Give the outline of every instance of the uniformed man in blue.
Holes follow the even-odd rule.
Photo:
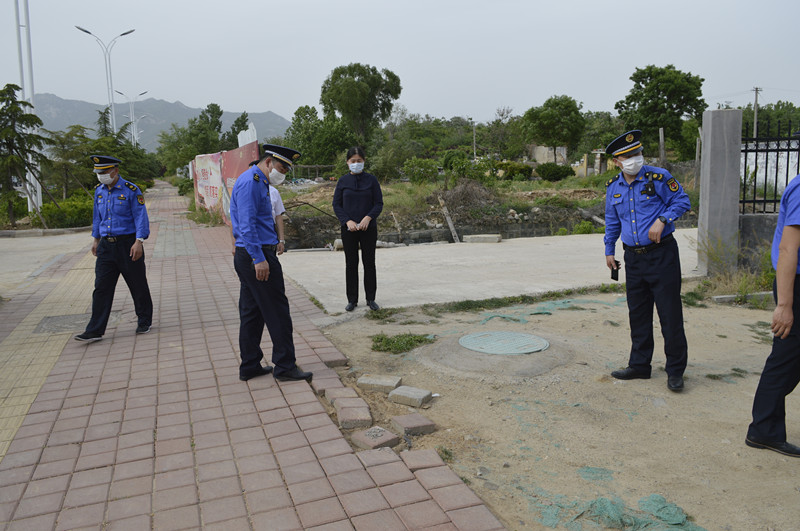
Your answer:
[[[621,237],[623,243],[627,297],[632,345],[627,368],[611,372],[614,379],[650,379],[654,346],[653,329],[653,306],[655,302],[660,321],[666,357],[667,386],[671,391],[680,392],[684,386],[683,376],[687,363],[687,343],[684,331],[681,297],[681,272],[678,246],[673,234],[675,228],[674,221],[690,209],[690,200],[679,183],[666,169],[645,165],[642,155],[641,131],[633,130],[622,135],[608,145],[606,151],[621,172],[607,183],[605,214],[606,227],[604,240],[607,267],[613,270],[619,267],[615,257],[616,240]]]
[[[100,183],[96,186],[94,196],[92,233],[93,239],[92,252],[97,258],[95,265],[95,286],[92,298],[92,315],[84,333],[74,336],[77,341],[92,342],[101,340],[106,330],[113,302],[114,293],[119,276],[122,275],[132,295],[138,322],[136,334],[144,334],[150,331],[152,323],[153,306],[146,275],[143,243],[150,233],[148,216],[142,191],[134,184],[122,178],[119,172],[120,160],[109,156],[92,155],[91,160]]]
[[[796,176],[788,185],[782,194],[777,224],[773,239],[771,251],[772,265],[776,272],[773,290],[776,306],[772,318],[771,329],[774,335],[771,352],[766,361],[754,398],[752,412],[752,422],[749,426],[745,442],[749,446],[761,449],[770,449],[786,456],[800,457],[800,447],[787,441],[785,401],[787,396],[800,384],[800,315],[800,176]]]
[[[241,358],[239,378],[243,381],[272,372],[273,366],[262,366],[261,361],[264,356],[260,345],[265,324],[272,341],[272,359],[275,379],[282,381],[297,380],[311,381],[313,373],[301,371],[297,366],[292,334],[293,328],[281,265],[276,255],[276,251],[279,241],[275,229],[269,192],[269,182],[281,180],[300,156],[299,152],[286,147],[264,144],[261,159],[239,176],[231,192],[230,215],[233,237],[235,241],[234,266],[240,281],[240,296],[239,305],[240,321],[239,342]]]

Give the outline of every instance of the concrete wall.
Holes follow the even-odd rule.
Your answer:
[[[703,116],[703,128],[698,231],[698,269],[703,273],[712,273],[735,269],[738,265],[739,247],[739,194],[741,167],[741,134],[742,110],[707,110]]]

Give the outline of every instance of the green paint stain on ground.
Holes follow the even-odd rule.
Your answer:
[[[613,471],[604,468],[584,466],[578,469],[578,473],[584,480],[591,481],[611,481],[613,478]]]

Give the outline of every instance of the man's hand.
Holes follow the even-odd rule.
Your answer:
[[[99,238],[94,238],[93,243],[91,249],[93,256],[97,256],[97,250],[100,240]]]
[[[665,226],[665,224],[658,219],[656,220],[649,230],[648,237],[651,241],[656,243],[660,243],[661,239],[661,235]]]
[[[619,269],[618,268],[615,261],[615,256],[613,255],[607,255],[606,258],[607,267],[612,270],[617,269]]]
[[[269,278],[269,272],[270,274],[268,262],[265,260],[255,264],[255,268],[256,276],[257,280],[261,281],[265,281]]]
[[[348,232],[349,231],[354,231],[359,230],[358,227],[358,225],[352,220],[348,220],[346,225],[347,225]]]
[[[368,226],[372,219],[370,216],[365,216],[357,226],[358,230],[367,230]]]
[[[784,339],[788,336],[791,330],[793,322],[793,314],[791,306],[786,306],[778,305],[774,311],[772,320],[771,329],[775,336]]]
[[[285,250],[285,246],[284,243],[279,242],[277,245],[276,250],[277,255],[279,255],[283,254]]]
[[[136,261],[143,256],[143,243],[137,240],[136,240],[132,246],[130,252],[130,256],[132,261]]]

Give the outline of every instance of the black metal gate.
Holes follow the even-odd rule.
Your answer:
[[[742,173],[740,199],[740,209],[742,213],[778,213],[781,195],[789,181],[800,173],[800,133],[792,134],[792,126],[790,121],[785,137],[780,134],[782,124],[778,123],[778,137],[750,137],[749,124],[745,125],[744,136],[742,140]],[[768,123],[766,131],[770,131]]]

